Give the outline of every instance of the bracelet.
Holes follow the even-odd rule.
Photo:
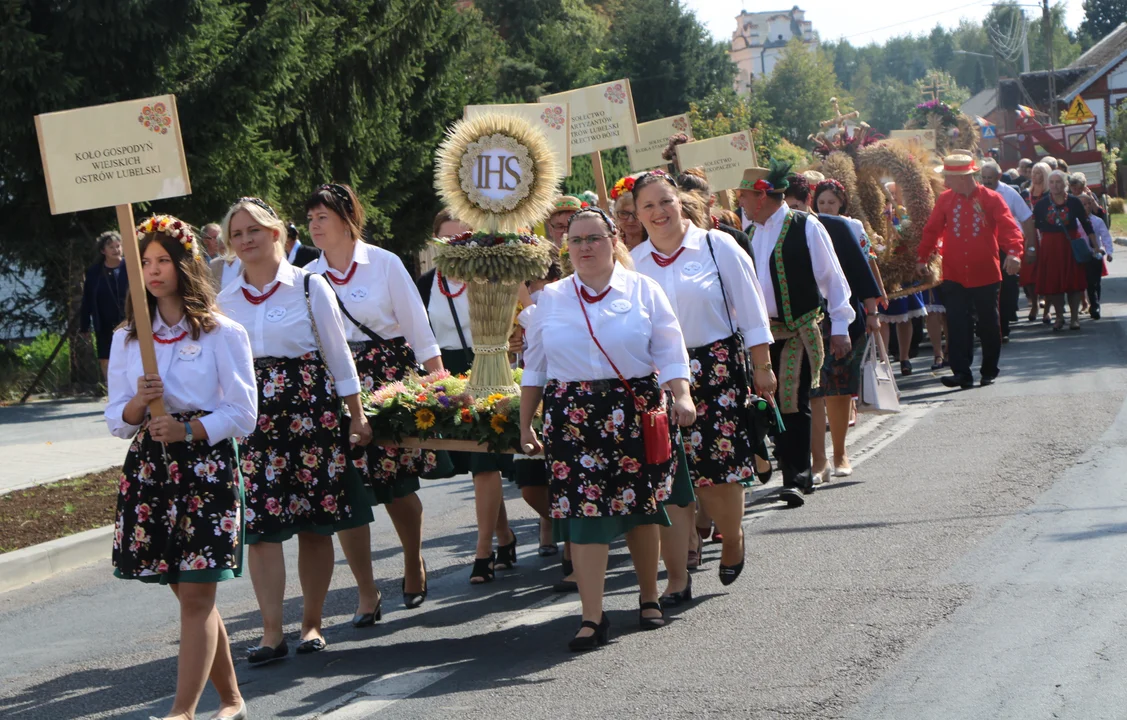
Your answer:
[[[764,370],[772,370],[773,366],[771,362],[768,362],[763,364],[752,364],[753,371]]]
[[[183,423],[185,430],[185,443],[193,443],[193,432],[189,421]]]

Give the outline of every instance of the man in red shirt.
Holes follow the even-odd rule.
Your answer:
[[[998,299],[1001,280],[1000,255],[1006,253],[1005,271],[1012,276],[1020,271],[1023,242],[1022,230],[1002,197],[996,192],[979,185],[973,176],[977,169],[972,156],[957,154],[945,157],[944,165],[935,171],[944,173],[947,190],[940,195],[924,228],[918,250],[919,269],[921,274],[938,245],[943,262],[942,290],[948,321],[950,363],[954,374],[941,380],[948,387],[971,388],[974,382],[971,370],[975,316],[982,348],[981,382],[983,386],[992,384],[997,377],[1001,345]]]

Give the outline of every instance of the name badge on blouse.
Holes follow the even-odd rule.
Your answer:
[[[701,263],[694,261],[685,263],[682,267],[682,274],[687,275],[694,275],[700,272],[702,268]]]
[[[610,303],[610,306],[613,312],[620,314],[628,312],[632,308],[632,303],[626,299],[617,299]]]
[[[350,299],[355,302],[359,302],[368,297],[369,293],[368,289],[364,287],[359,287],[352,290],[349,295]]]
[[[179,361],[194,361],[201,351],[201,346],[193,343],[180,348],[178,352]]]
[[[266,319],[270,322],[276,323],[282,320],[286,314],[286,308],[278,306],[270,309],[265,315]]]

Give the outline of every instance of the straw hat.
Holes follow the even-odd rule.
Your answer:
[[[978,171],[974,158],[966,154],[953,154],[945,157],[942,166],[935,167],[934,172],[946,175],[971,175]]]

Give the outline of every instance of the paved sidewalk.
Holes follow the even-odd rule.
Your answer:
[[[39,402],[0,408],[0,453],[4,454],[0,467],[0,494],[66,477],[100,470],[123,462],[129,443],[109,435],[103,419],[104,401],[74,400]]]

